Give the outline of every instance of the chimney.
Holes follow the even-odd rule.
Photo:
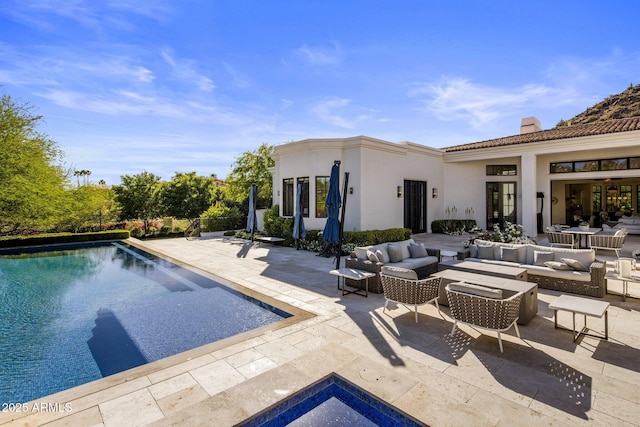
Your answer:
[[[541,125],[539,120],[535,117],[522,118],[520,130],[520,134],[525,134],[535,132],[542,131]]]

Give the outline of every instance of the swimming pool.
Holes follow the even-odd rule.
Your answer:
[[[123,243],[115,242],[72,247],[65,247],[3,252],[0,259],[0,403],[22,403],[109,375],[285,319],[292,315],[188,269]]]

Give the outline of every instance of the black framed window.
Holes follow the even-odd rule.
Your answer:
[[[576,161],[556,162],[550,163],[550,173],[554,174],[578,172],[607,171],[633,169],[640,169],[640,157],[623,157],[619,158],[586,160]]]
[[[309,177],[301,177],[303,178],[298,178],[297,182],[302,183],[303,187],[303,207],[302,211],[303,213],[303,217],[309,217]]]
[[[294,178],[287,178],[283,179],[283,183],[282,188],[283,188],[282,203],[282,216],[294,216]]]
[[[327,212],[325,203],[328,191],[330,176],[316,176],[315,181],[315,218],[327,218]]]
[[[486,176],[517,176],[517,165],[486,165]]]
[[[592,213],[595,215],[602,211],[602,186],[598,185],[593,185],[592,188]]]

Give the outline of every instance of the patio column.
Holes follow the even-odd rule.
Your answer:
[[[521,193],[522,197],[521,208],[521,213],[522,223],[529,235],[533,237],[537,235],[537,215],[536,182],[536,155],[529,153],[521,155]]]

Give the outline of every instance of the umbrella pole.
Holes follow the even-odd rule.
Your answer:
[[[336,269],[340,269],[341,255],[341,251],[342,243],[344,239],[344,221],[346,206],[347,193],[349,176],[349,172],[345,172],[344,177],[345,175],[343,189],[342,197],[343,195],[341,214],[341,219],[339,222],[339,238],[336,259]]]

